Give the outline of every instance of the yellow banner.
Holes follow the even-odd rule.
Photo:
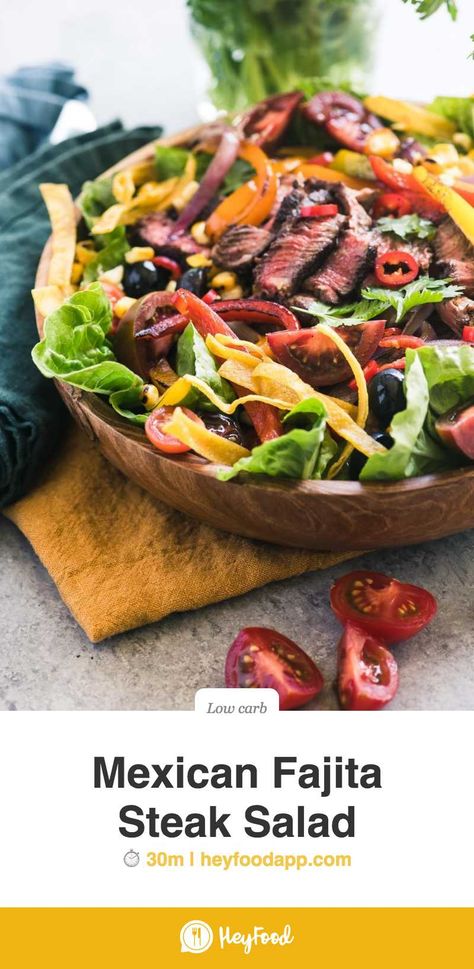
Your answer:
[[[320,969],[386,969],[393,966],[404,969],[431,969],[467,966],[472,960],[473,909],[397,909],[343,908],[293,909],[199,908],[190,909],[122,909],[0,909],[2,964],[10,969],[45,967],[52,969],[142,969],[152,967],[171,969],[176,966],[195,966],[193,956],[200,956],[196,966],[287,966]]]

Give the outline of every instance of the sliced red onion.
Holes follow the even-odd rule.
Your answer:
[[[223,134],[218,148],[197,190],[180,215],[174,226],[171,239],[188,229],[191,224],[195,221],[200,213],[216,193],[227,173],[232,166],[237,156],[240,143],[239,137],[235,131],[227,129]]]

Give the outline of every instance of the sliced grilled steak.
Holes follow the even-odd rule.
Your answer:
[[[157,254],[164,254],[176,258],[184,259],[189,255],[199,253],[208,254],[209,250],[195,242],[190,233],[185,232],[170,240],[175,224],[173,220],[163,212],[157,212],[144,217],[133,226],[130,231],[130,237],[135,244],[151,246]]]
[[[281,195],[278,207],[266,226],[269,229],[276,235],[289,219],[297,217],[301,206],[304,202],[306,197],[303,185],[293,179],[291,188],[286,184],[286,191]]]
[[[241,270],[249,267],[258,255],[262,254],[269,245],[273,237],[271,232],[266,229],[250,225],[237,225],[229,228],[220,238],[212,251],[212,259],[217,266],[232,270]]]
[[[465,296],[461,296],[451,299],[445,300],[437,306],[438,313],[442,320],[457,336],[461,337],[464,325],[470,326],[474,325],[474,301]]]
[[[339,235],[347,220],[343,215],[339,214],[326,219],[302,218],[298,217],[287,220],[280,233],[257,265],[254,276],[254,294],[276,300],[285,300],[298,288],[300,283],[307,275],[328,253],[335,245]]]
[[[466,288],[466,295],[474,297],[474,248],[451,219],[447,217],[439,225],[434,244],[438,275],[452,277],[453,281]]]
[[[372,266],[376,255],[376,247],[372,239],[371,228],[372,222],[370,217],[357,199],[357,193],[342,184],[337,184],[335,188],[335,194],[348,219],[348,226],[335,250],[329,257],[323,266],[303,281],[303,289],[324,302],[333,305],[341,302],[353,292]]]

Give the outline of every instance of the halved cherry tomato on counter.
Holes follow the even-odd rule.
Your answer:
[[[375,219],[385,216],[401,217],[405,215],[409,214],[413,211],[411,203],[407,197],[400,193],[392,192],[383,192],[378,198],[375,203],[373,215]]]
[[[392,700],[398,688],[398,671],[396,661],[392,654],[378,638],[348,622],[338,647],[338,692],[340,703],[344,709],[366,711],[380,709]]]
[[[165,453],[174,454],[180,454],[190,451],[189,447],[176,438],[166,433],[166,425],[169,421],[173,413],[174,408],[164,406],[157,408],[151,412],[145,423],[145,432],[149,440],[156,448]],[[192,411],[184,407],[182,409],[186,416],[204,427],[204,424],[200,417]]]
[[[413,281],[418,276],[419,270],[419,265],[411,254],[402,250],[395,250],[379,254],[375,262],[375,274],[378,281],[384,286],[395,287],[405,285]]]
[[[246,627],[239,632],[227,654],[225,670],[226,687],[261,688],[273,688],[279,693],[281,710],[295,709],[304,705],[316,697],[323,687],[323,677],[311,658],[291,640],[273,629],[262,627]]]
[[[331,589],[330,596],[331,608],[342,623],[350,622],[388,643],[409,639],[426,626],[437,612],[436,600],[429,592],[420,587],[403,583],[384,574],[361,570],[349,573],[335,582]]]
[[[416,349],[422,346],[424,346],[425,342],[422,338],[409,335],[400,334],[396,336],[384,336],[382,340],[380,341],[379,346],[385,349],[405,349],[409,348]]]
[[[316,204],[312,205],[302,206],[299,213],[302,218],[327,218],[338,214],[338,207],[334,204]]]
[[[351,372],[346,361],[331,339],[327,337],[316,328],[308,328],[297,331],[283,331],[268,333],[267,340],[271,350],[278,362],[288,367],[295,372],[305,381],[315,387],[331,385],[347,379]],[[363,367],[373,355],[383,335],[385,324],[383,320],[376,320],[349,326],[339,325],[337,333],[345,341]]]

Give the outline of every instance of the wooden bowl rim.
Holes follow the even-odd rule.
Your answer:
[[[390,482],[372,482],[363,484],[352,481],[336,481],[327,479],[315,481],[289,481],[266,478],[261,482],[255,481],[242,483],[237,480],[231,483],[251,488],[270,488],[274,491],[293,491],[301,494],[347,496],[355,498],[372,492],[385,494],[388,500],[397,494],[427,491],[433,488],[474,479],[474,469],[463,468]],[[98,395],[84,392],[55,378],[56,385],[71,399],[80,400],[81,408],[92,415],[100,422],[119,430],[138,445],[152,452],[157,453],[140,428],[131,424],[111,410],[110,406]],[[156,144],[168,146],[182,145],[197,137],[205,125],[196,125],[176,135],[152,141],[126,157],[97,177],[106,177],[121,169],[143,161],[153,153]],[[173,457],[160,452],[159,459],[186,465],[189,470],[205,477],[217,478],[217,473],[222,467],[190,454]],[[38,265],[35,281],[35,288],[46,286],[52,240],[50,235],[43,249]],[[35,305],[35,313],[38,332],[42,338],[44,319]],[[76,215],[78,223],[82,215],[77,207]]]

